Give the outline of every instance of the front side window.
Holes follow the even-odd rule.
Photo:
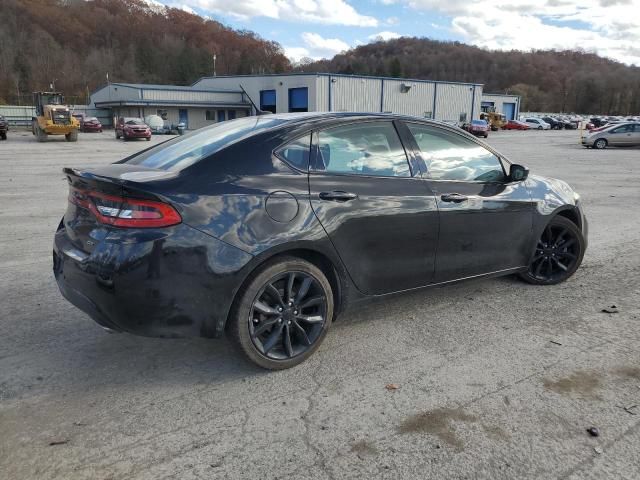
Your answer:
[[[438,180],[479,182],[498,182],[506,179],[502,165],[498,157],[482,146],[460,135],[454,133],[428,126],[415,124],[407,124],[417,143],[431,179]]]
[[[300,170],[307,171],[309,163],[309,156],[311,141],[311,134],[308,134],[295,140],[280,148],[276,153],[280,157],[286,161],[289,164]]]
[[[345,125],[321,131],[318,136],[318,161],[315,167],[317,170],[340,174],[352,174],[372,176],[403,177],[409,177],[411,174],[406,154],[394,126],[391,122],[369,122],[365,123]]]

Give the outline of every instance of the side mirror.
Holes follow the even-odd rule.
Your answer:
[[[529,169],[524,166],[516,164],[511,164],[509,174],[510,180],[518,182],[523,181],[527,179],[529,174]]]

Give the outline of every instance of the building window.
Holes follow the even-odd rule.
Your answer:
[[[225,110],[218,110],[217,113],[217,121],[220,122],[224,122],[226,119]]]
[[[293,88],[289,89],[289,112],[308,112],[308,87],[302,87],[300,88]]]
[[[236,111],[234,110],[228,110],[227,115],[228,116],[228,120],[232,120],[236,118]]]
[[[206,109],[205,116],[205,120],[210,121],[214,121],[216,117],[215,116],[215,111],[207,110]]]
[[[260,110],[265,111],[269,111],[276,114],[276,90],[261,90],[260,93]]]

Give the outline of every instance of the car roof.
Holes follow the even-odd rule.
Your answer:
[[[401,120],[411,122],[419,122],[444,127],[457,132],[456,128],[446,122],[422,117],[391,113],[353,112],[300,112],[296,113],[281,113],[261,115],[255,117],[259,123],[263,118],[265,121],[273,119],[279,120],[278,125],[272,129],[288,128],[313,124],[319,126],[332,123],[342,123],[339,121],[360,120]]]

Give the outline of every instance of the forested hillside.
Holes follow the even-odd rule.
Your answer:
[[[0,103],[29,102],[30,92],[49,88],[50,83],[55,82],[55,88],[65,92],[71,100],[84,101],[87,92],[106,82],[107,72],[112,81],[181,84],[189,84],[205,75],[211,75],[213,70],[212,54],[217,53],[217,74],[241,74],[265,72],[280,72],[290,70],[290,64],[278,43],[262,39],[252,32],[233,30],[215,21],[204,19],[177,9],[160,9],[137,0],[0,0]]]
[[[217,54],[217,74],[275,73],[291,71],[292,67],[279,43],[261,38],[253,32],[233,30],[216,21],[207,19],[176,9],[158,7],[141,0],[0,0],[0,103],[28,103],[31,91],[47,89],[52,82],[74,102],[84,103],[88,92],[105,83],[107,72],[111,81],[177,84],[189,84],[213,71],[212,54]],[[505,92],[523,95],[522,110],[614,114],[640,114],[640,68],[628,66],[584,52],[539,51],[535,53],[490,51],[456,42],[442,42],[421,38],[401,38],[394,40],[367,44],[337,55],[333,59],[307,63],[295,69],[307,72],[345,73],[484,83],[486,92]]]
[[[588,53],[568,51],[542,51],[531,53],[515,51],[491,51],[455,42],[442,42],[421,38],[402,38],[385,42],[378,42],[358,47],[336,56],[330,60],[308,63],[297,68],[305,71],[395,76],[403,76],[412,78],[485,83],[485,92],[505,92],[523,95],[522,111],[574,112],[628,115],[640,113],[640,68],[632,67]]]

